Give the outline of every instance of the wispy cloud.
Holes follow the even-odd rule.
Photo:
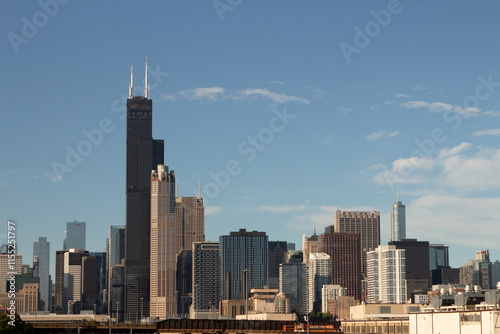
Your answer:
[[[250,88],[242,90],[239,90],[233,93],[228,92],[222,87],[202,87],[191,89],[178,91],[174,93],[164,94],[163,99],[174,101],[183,99],[199,101],[214,102],[221,100],[226,100],[230,99],[237,102],[242,101],[249,98],[262,97],[271,99],[274,103],[284,103],[294,101],[309,104],[309,100],[301,97],[293,96],[282,93],[274,92],[264,88]]]
[[[338,107],[337,110],[343,114],[345,115],[349,113],[351,110],[350,108],[344,107]]]
[[[266,211],[274,213],[287,213],[292,212],[303,211],[307,208],[303,205],[299,205],[289,206],[284,205],[286,206],[260,206],[259,209],[261,211]]]
[[[374,111],[376,110],[378,110],[381,108],[377,105],[373,105],[368,109]]]
[[[475,107],[466,107],[466,108],[458,106],[453,106],[453,105],[441,102],[433,102],[431,103],[423,101],[409,101],[401,104],[402,108],[410,109],[425,108],[432,112],[438,112],[449,111],[466,116],[476,116],[480,113],[480,109]]]
[[[258,97],[265,97],[270,99],[274,102],[279,103],[285,103],[291,101],[295,101],[307,104],[311,102],[304,98],[293,96],[287,95],[283,93],[278,93],[270,91],[264,88],[248,88],[248,89],[236,91],[234,95],[235,98],[243,100],[247,98]]]
[[[471,134],[474,136],[486,136],[484,135],[496,136],[500,135],[500,129],[489,129],[491,130],[487,130],[477,131]]]
[[[224,88],[220,87],[201,87],[193,89],[185,90],[181,90],[177,92],[172,94],[168,94],[164,95],[164,99],[175,101],[180,99],[199,100],[205,100],[210,102],[214,102],[221,98],[225,92]]]
[[[419,85],[414,85],[416,86],[412,87],[412,90],[417,91],[424,90],[428,90],[428,87],[427,87],[422,84],[417,84]]]
[[[500,111],[484,111],[483,114],[486,115],[494,117],[500,117]]]
[[[396,94],[395,96],[398,98],[409,98],[410,96],[406,94]]]
[[[312,86],[308,86],[305,88],[308,88],[312,90],[313,95],[313,99],[317,99],[322,98],[326,95],[330,94],[329,93],[319,88],[317,88]]]
[[[221,207],[213,206],[206,206],[204,209],[205,216],[206,215],[216,215],[222,210]]]
[[[274,84],[285,85],[285,82],[276,80],[272,81],[269,81],[268,84]]]
[[[372,141],[377,140],[383,138],[391,138],[397,136],[399,133],[399,131],[377,131],[365,137],[368,140]]]
[[[14,169],[7,171],[7,174],[14,174],[18,173],[18,171]]]
[[[396,103],[396,101],[392,100],[390,101],[383,102],[387,105],[391,105]]]

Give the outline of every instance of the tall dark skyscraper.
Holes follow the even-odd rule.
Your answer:
[[[147,82],[147,60],[146,62],[145,85],[145,96],[133,96],[133,73],[131,69],[131,82],[129,88],[129,97],[127,101],[127,120],[126,195],[126,207],[125,278],[125,319],[135,320],[141,313],[145,316],[149,316],[150,249],[150,226],[151,170],[156,169],[157,164],[163,164],[163,157],[164,145],[163,140],[152,140],[152,101],[149,97],[149,86]]]

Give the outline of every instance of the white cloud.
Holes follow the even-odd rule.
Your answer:
[[[303,211],[307,208],[303,205],[288,206],[284,205],[286,206],[260,206],[259,209],[261,211],[266,211],[274,213],[287,213],[292,212]]]
[[[409,101],[401,104],[401,106],[407,109],[426,108],[430,111],[433,112],[451,111],[464,116],[476,116],[480,113],[480,109],[475,107],[468,107],[464,108],[459,106],[453,106],[453,105],[441,102],[433,102],[431,103],[423,101]]]
[[[409,98],[410,96],[406,94],[396,94],[395,96],[398,98]]]
[[[234,98],[239,99],[244,99],[253,97],[257,96],[270,98],[274,102],[279,103],[283,103],[293,101],[301,102],[309,105],[310,101],[304,98],[294,96],[290,96],[282,93],[278,93],[270,91],[264,88],[247,88],[249,89],[241,90],[235,92]]]
[[[378,105],[373,105],[368,109],[374,111],[376,110],[379,110],[380,109]]]
[[[500,111],[484,111],[483,114],[486,115],[494,117],[500,117]]]
[[[344,115],[349,113],[351,110],[350,108],[344,107],[338,107],[337,110],[344,114]]]
[[[471,134],[474,136],[483,136],[487,135],[496,136],[500,135],[500,129],[489,129],[491,130],[487,130],[477,131]]]
[[[391,105],[396,103],[396,101],[392,100],[390,101],[383,102],[387,105]]]
[[[168,94],[164,95],[164,99],[175,101],[180,99],[199,100],[206,100],[210,102],[214,102],[221,98],[225,92],[224,88],[220,87],[201,87],[193,89],[185,90],[181,90],[177,92],[172,94]]]
[[[427,195],[418,198],[407,205],[411,210],[411,224],[407,224],[407,234],[420,239],[429,240],[429,231],[433,231],[431,237],[433,242],[445,242],[474,247],[482,247],[492,249],[499,249],[500,229],[498,229],[498,209],[500,206],[500,198],[487,198],[459,197],[451,195]]]
[[[377,131],[365,137],[368,140],[372,141],[377,140],[383,137],[391,138],[397,136],[399,133],[399,131],[390,131],[392,132],[384,131]]]
[[[313,99],[317,99],[322,98],[326,95],[330,94],[329,93],[319,88],[314,87],[312,86],[308,86],[305,88],[308,88],[312,90],[313,94]]]
[[[204,209],[205,215],[216,215],[221,211],[221,207],[213,206],[206,206]]]
[[[282,81],[275,80],[273,81],[269,81],[268,84],[275,84],[284,85],[286,84]]]
[[[413,87],[412,86],[412,90],[416,91],[423,90],[428,90],[428,88],[422,84],[419,84],[417,85]]]

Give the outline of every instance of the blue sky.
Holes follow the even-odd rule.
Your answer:
[[[0,221],[6,222],[0,237],[5,243],[8,219],[17,220],[17,241],[25,263],[32,263],[32,244],[41,236],[47,236],[53,254],[62,247],[66,221],[87,221],[87,248],[92,251],[103,251],[109,226],[125,224],[125,133],[124,108],[131,68],[134,64],[135,95],[143,95],[145,58],[148,54],[155,138],[165,139],[165,161],[176,173],[180,196],[196,196],[199,179],[206,204],[206,240],[218,240],[218,236],[241,228],[266,231],[271,240],[287,240],[301,246],[301,236],[332,224],[334,210],[380,210],[383,245],[390,239],[389,209],[396,199],[395,182],[400,181],[400,198],[407,210],[407,237],[450,245],[450,265],[457,267],[474,258],[476,250],[489,249],[493,260],[500,258],[498,211],[500,207],[500,124],[500,49],[497,36],[500,29],[499,2],[433,1],[163,1],[46,1],[0,2],[0,96],[1,100]],[[94,143],[90,143],[84,133],[94,133]],[[71,150],[83,153],[67,160]]]

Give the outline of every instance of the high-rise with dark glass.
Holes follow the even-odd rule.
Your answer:
[[[223,300],[232,299],[244,299],[248,298],[250,290],[254,288],[261,288],[268,285],[269,262],[269,248],[268,237],[265,232],[259,232],[255,231],[249,232],[241,228],[238,232],[232,232],[228,235],[224,235],[219,238],[221,266],[221,292]],[[245,292],[243,286],[243,271],[248,270],[248,279]],[[227,279],[229,276],[229,283]]]
[[[133,96],[133,74],[131,70],[131,82],[129,88],[129,97],[127,101],[126,177],[126,219],[125,264],[125,320],[132,320],[137,319],[141,313],[145,316],[149,316],[149,291],[150,269],[150,208],[151,170],[156,169],[157,164],[163,164],[163,140],[152,140],[152,101],[149,97],[149,87],[147,83],[147,60],[146,62],[145,89],[145,96]]]
[[[74,249],[78,249],[85,250],[86,246],[86,223],[84,222],[72,221],[74,222],[67,222],[66,235],[63,245],[64,250]]]
[[[46,237],[39,237],[38,242],[34,242],[33,247],[33,251],[34,261],[36,257],[36,259],[38,264],[36,272],[34,275],[40,278],[40,300],[43,301],[43,309],[49,311],[51,308],[51,302],[50,279],[49,271],[50,265],[50,243],[48,242]]]

